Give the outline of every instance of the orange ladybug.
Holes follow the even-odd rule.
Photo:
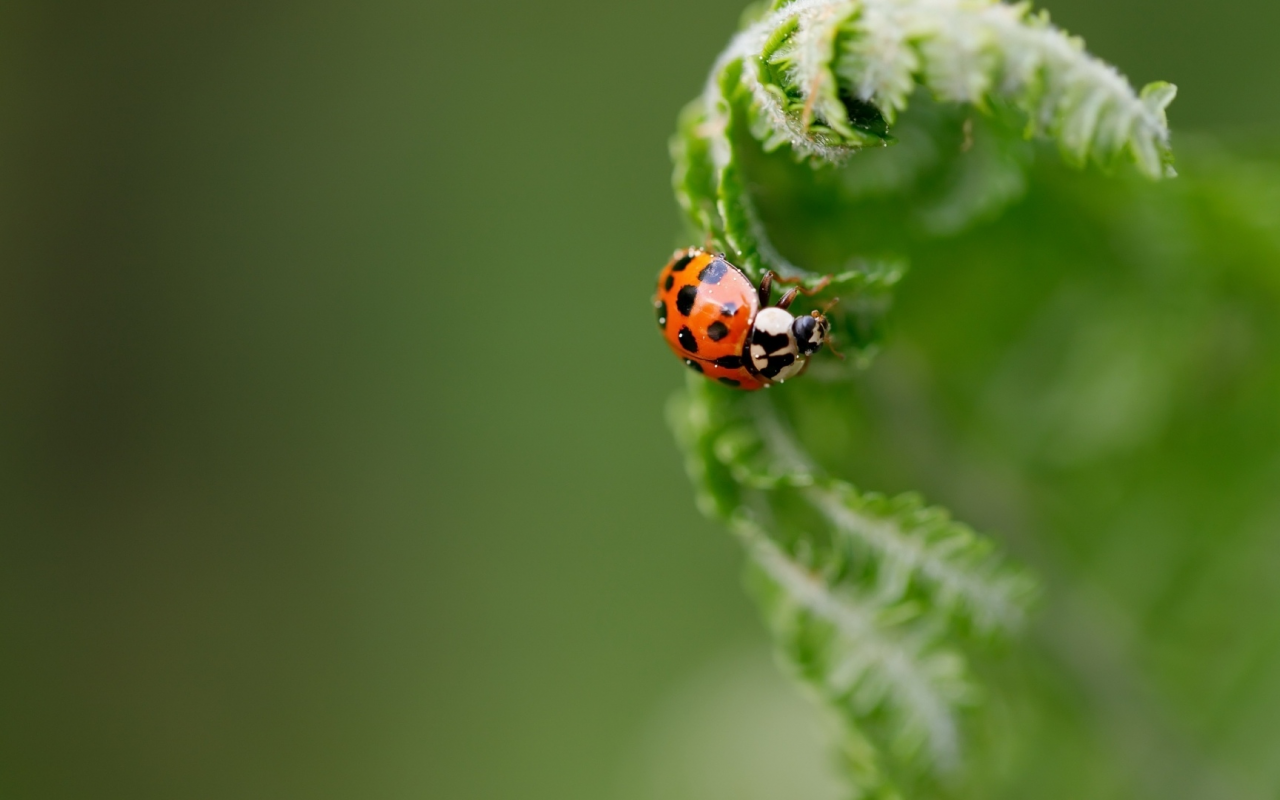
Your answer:
[[[659,275],[655,305],[657,321],[669,346],[690,368],[723,384],[750,391],[779,383],[804,371],[809,359],[828,338],[830,325],[824,314],[815,310],[808,316],[795,317],[786,310],[801,290],[798,286],[786,292],[776,305],[769,305],[774,274],[767,271],[757,287],[721,254],[712,254],[698,248],[677,251]]]

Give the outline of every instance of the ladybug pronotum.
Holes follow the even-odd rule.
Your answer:
[[[831,325],[822,313],[815,310],[809,315],[797,317],[786,311],[801,289],[791,288],[774,306],[769,304],[774,274],[768,271],[755,287],[744,273],[719,254],[711,254],[697,248],[678,251],[660,273],[654,302],[658,324],[670,348],[692,369],[726,385],[746,390],[760,389],[798,375],[806,368],[810,356],[823,346]]]

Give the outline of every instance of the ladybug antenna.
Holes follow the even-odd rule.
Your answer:
[[[846,356],[835,347],[834,340],[834,336],[828,335],[826,342],[828,349],[842,361],[846,360]]]
[[[826,322],[825,314],[839,302],[839,298],[834,298],[826,304],[821,311],[817,310],[812,310],[811,315],[815,318],[822,320]],[[834,343],[834,339],[828,327],[825,342],[828,348],[835,355],[842,361],[846,359],[845,355],[836,348]]]

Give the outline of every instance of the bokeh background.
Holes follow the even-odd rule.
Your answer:
[[[650,281],[682,230],[668,183],[667,135],[742,12],[740,0],[613,2],[26,2],[0,4],[0,796],[18,798],[618,798],[831,796],[812,720],[770,665],[764,633],[739,583],[740,554],[727,535],[699,517],[661,413],[683,375],[651,328]],[[1280,127],[1280,7],[1265,0],[1058,0],[1053,17],[1138,82],[1168,78],[1182,89],[1171,115],[1175,129],[1257,135]]]

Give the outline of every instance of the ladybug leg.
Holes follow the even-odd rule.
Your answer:
[[[771,271],[766,271],[762,277],[758,289],[758,293],[761,307],[768,307],[771,296],[772,283],[777,276]]]
[[[803,278],[787,278],[775,276],[775,280],[779,283],[796,286],[794,291],[810,296],[819,293],[824,290],[831,280],[832,275],[824,275],[818,283],[811,289],[802,285]]]
[[[801,290],[801,287],[794,287],[787,291],[781,298],[777,304],[777,307],[781,309],[787,309],[799,294]]]

